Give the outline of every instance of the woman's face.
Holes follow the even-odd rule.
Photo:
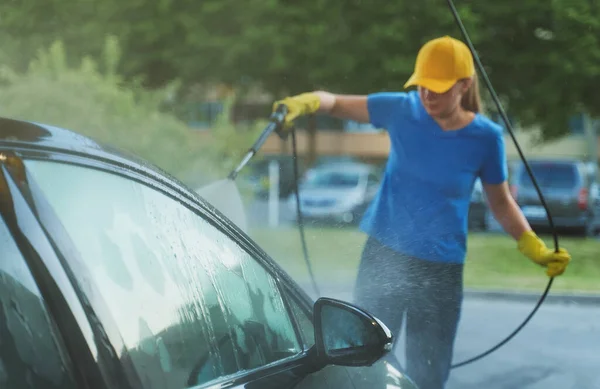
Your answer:
[[[446,118],[454,114],[460,106],[462,97],[469,88],[472,82],[471,78],[466,80],[461,80],[456,83],[447,91],[443,93],[437,93],[420,86],[418,88],[420,98],[428,114],[437,118]]]

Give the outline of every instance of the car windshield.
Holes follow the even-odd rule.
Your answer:
[[[79,255],[71,257],[70,264],[78,278],[84,280],[83,294],[94,296],[91,303],[94,309],[100,299],[106,301],[104,308],[113,321],[111,341],[121,342],[137,372],[150,380],[144,388],[183,388],[202,383],[241,371],[255,369],[300,353],[297,334],[283,307],[283,298],[272,275],[231,237],[211,224],[208,219],[155,188],[110,172],[79,166],[28,160],[27,169],[44,196]]]
[[[352,188],[357,186],[359,182],[359,176],[357,173],[337,171],[313,171],[308,174],[305,181],[302,186],[306,189],[307,188],[313,189],[314,188]]]
[[[577,184],[577,171],[575,166],[570,164],[550,163],[541,163],[539,164],[531,164],[530,166],[536,180],[540,187],[547,188],[565,189],[572,188]],[[527,170],[523,169],[521,175],[521,185],[524,187],[529,187],[533,188],[534,186]]]

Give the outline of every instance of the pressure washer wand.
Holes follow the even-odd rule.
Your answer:
[[[270,118],[270,122],[249,150],[238,166],[229,174],[228,178],[234,181],[238,174],[255,155],[265,142],[270,135],[275,131],[283,140],[285,137],[283,130],[283,126],[284,120],[288,112],[287,106],[282,104],[277,107],[276,112],[273,112]]]

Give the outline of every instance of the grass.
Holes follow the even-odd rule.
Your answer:
[[[516,291],[539,291],[544,288],[548,280],[544,270],[522,255],[516,248],[516,244],[509,236],[502,234],[470,233],[468,243],[468,253],[465,268],[465,287],[472,288],[498,289]],[[319,284],[347,285],[353,282],[366,236],[355,229],[329,228],[306,228],[305,232],[310,260],[314,273]],[[559,244],[571,253],[573,259],[566,272],[554,280],[553,291],[582,292],[600,292],[600,240],[559,236]],[[296,228],[280,228],[278,229],[254,229],[250,234],[282,267],[302,283],[307,283],[310,279],[306,264],[303,257],[299,233]],[[547,245],[552,248],[553,242],[551,236],[542,236]]]

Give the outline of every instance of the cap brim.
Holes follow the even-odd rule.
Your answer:
[[[407,88],[411,86],[420,86],[430,90],[436,93],[443,93],[449,90],[458,80],[443,80],[419,77],[413,74],[405,84],[403,88]]]

